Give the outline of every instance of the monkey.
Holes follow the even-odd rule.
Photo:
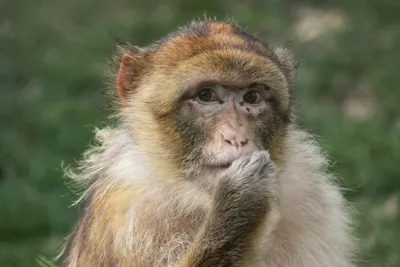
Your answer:
[[[356,247],[349,207],[333,174],[329,169],[329,162],[312,136],[298,126],[293,105],[294,80],[297,64],[292,52],[283,46],[272,47],[234,22],[205,19],[191,22],[146,47],[138,47],[127,43],[119,45],[119,51],[113,61],[113,79],[118,123],[95,131],[97,143],[86,150],[78,168],[67,172],[68,176],[85,189],[75,204],[84,202],[84,208],[68,238],[62,258],[62,267],[117,266],[223,267],[228,266],[282,267],[354,267]]]

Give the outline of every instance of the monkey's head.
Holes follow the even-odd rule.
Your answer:
[[[210,21],[192,23],[150,46],[145,48],[125,46],[119,64],[119,69],[116,80],[122,116],[131,127],[134,138],[150,158],[164,171],[168,164],[168,169],[192,175],[207,171],[216,171],[226,169],[237,157],[259,150],[269,150],[272,158],[278,161],[282,141],[291,118],[291,99],[290,88],[292,83],[293,63],[291,55],[282,48],[274,50],[240,28],[230,23]]]

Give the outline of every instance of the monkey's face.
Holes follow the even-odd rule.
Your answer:
[[[277,112],[277,104],[273,89],[264,84],[254,83],[247,86],[232,86],[215,83],[206,83],[189,90],[185,93],[175,119],[177,129],[181,132],[184,139],[184,150],[186,162],[184,168],[191,173],[212,175],[228,168],[233,161],[241,156],[250,154],[255,151],[269,149],[272,140],[278,129],[284,123]]]
[[[268,125],[274,125],[273,107],[274,103],[273,96],[269,87],[261,84],[253,84],[244,87],[226,86],[215,83],[207,83],[188,90],[185,94],[176,117],[176,125],[186,141],[185,146],[190,166],[194,166],[194,160],[198,168],[212,170],[225,169],[238,157],[249,154],[257,150],[268,149],[270,130]]]

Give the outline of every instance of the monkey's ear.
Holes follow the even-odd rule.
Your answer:
[[[120,60],[118,73],[116,79],[116,87],[119,98],[122,105],[125,105],[127,101],[128,95],[133,92],[136,88],[138,84],[140,77],[141,71],[143,67],[143,54],[144,50],[140,48],[136,47],[131,47],[128,49],[124,49]]]
[[[298,64],[295,60],[293,54],[293,52],[287,48],[283,47],[284,46],[280,46],[275,49],[275,53],[279,60],[286,76],[291,82],[293,79],[294,73],[298,66]]]

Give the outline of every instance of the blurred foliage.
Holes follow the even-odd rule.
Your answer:
[[[222,19],[228,15],[273,44],[289,42],[301,64],[297,77],[296,106],[302,127],[317,135],[321,144],[333,162],[333,169],[339,176],[347,198],[354,204],[362,260],[360,267],[400,266],[400,224],[398,208],[400,193],[400,79],[399,71],[400,53],[400,2],[396,0],[347,0],[328,1],[316,0],[194,1],[172,0],[165,2],[154,0],[136,2],[124,0],[105,1],[0,0],[0,238],[0,266],[36,266],[37,255],[54,256],[62,239],[69,232],[79,210],[68,207],[76,197],[68,189],[62,176],[61,163],[74,164],[91,140],[93,127],[105,125],[110,105],[104,95],[105,88],[101,71],[109,55],[115,50],[115,40],[124,40],[139,45],[147,44],[194,18],[202,18],[204,14]]]

